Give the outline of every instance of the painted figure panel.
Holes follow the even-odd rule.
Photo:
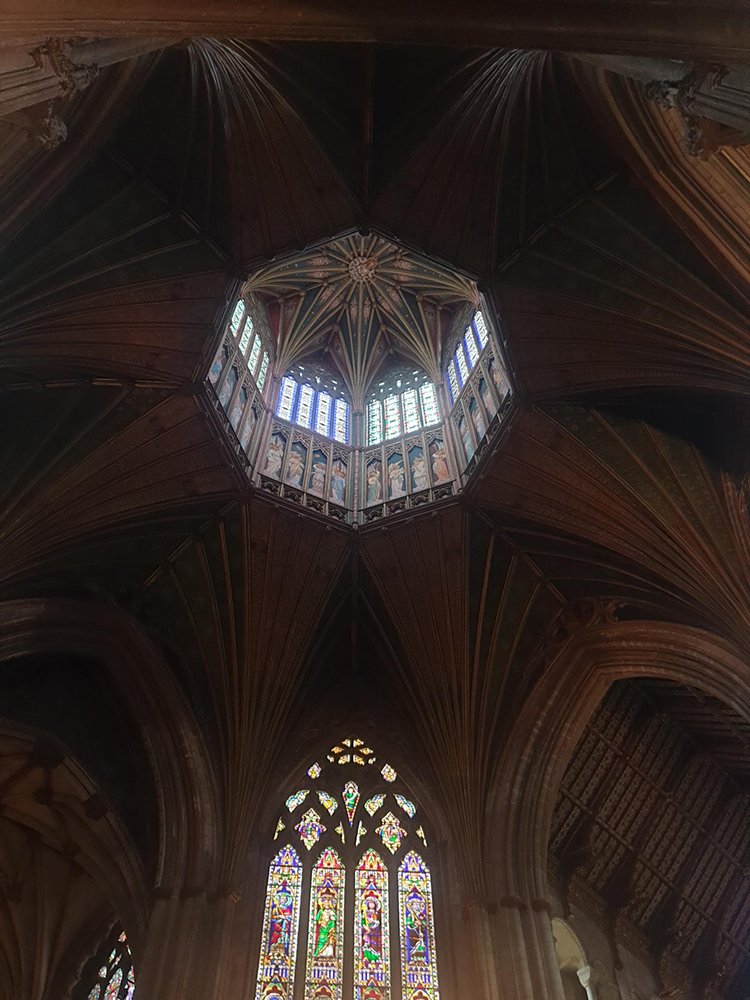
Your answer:
[[[343,947],[342,932],[344,917],[344,869],[336,850],[326,848],[312,871],[311,881],[305,998],[311,1000],[325,996],[337,1000],[341,1000],[343,973]]]
[[[390,969],[388,911],[388,873],[376,851],[368,850],[364,855],[355,873],[355,903],[354,994],[355,1000],[369,1000],[376,997],[380,1000],[390,1000]]]
[[[293,486],[302,487],[304,473],[307,460],[308,448],[300,441],[293,441],[289,451],[285,475],[285,481]]]
[[[312,459],[310,472],[308,478],[308,490],[313,493],[319,496],[324,496],[325,488],[327,465],[327,457],[325,452],[320,449],[315,449],[312,454]]]
[[[347,478],[347,463],[341,458],[336,458],[332,464],[329,498],[336,503],[343,506],[346,500]]]
[[[396,499],[405,496],[406,492],[405,472],[402,455],[397,452],[388,457],[387,463],[388,485],[388,495],[389,499]]]
[[[438,982],[435,951],[431,881],[429,871],[420,857],[414,852],[409,852],[399,869],[398,882],[402,972],[404,995],[411,997],[421,996],[431,1000],[439,1000]]]
[[[380,457],[376,456],[368,460],[366,475],[366,505],[368,506],[383,501],[382,464]]]
[[[279,479],[286,445],[286,436],[277,431],[271,437],[266,454],[265,464],[263,470],[263,474],[267,476]]]
[[[295,850],[289,844],[279,852],[270,864],[256,994],[256,1000],[267,1000],[270,996],[280,1000],[289,1000],[293,994],[299,915],[299,902],[302,874],[301,862]]]
[[[436,439],[430,443],[429,448],[430,460],[432,468],[433,480],[435,485],[439,485],[450,482],[451,478],[446,449],[444,443],[441,439]]]
[[[414,445],[409,450],[409,465],[411,481],[411,487],[413,492],[417,492],[429,488],[429,475],[423,447],[420,445]]]

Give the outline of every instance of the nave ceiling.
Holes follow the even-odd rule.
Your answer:
[[[748,338],[743,262],[703,240],[663,189],[604,128],[597,81],[564,56],[523,51],[196,40],[147,56],[118,76],[107,128],[84,136],[71,127],[67,146],[18,161],[3,195],[19,204],[0,232],[0,404],[3,426],[17,429],[4,450],[0,486],[0,594],[5,602],[72,601],[96,623],[105,609],[142,629],[209,753],[218,840],[200,876],[211,891],[230,891],[240,882],[246,846],[270,822],[266,801],[290,752],[302,752],[295,725],[323,733],[327,713],[354,709],[380,724],[413,760],[413,777],[466,857],[466,890],[481,898],[494,892],[485,864],[495,832],[486,806],[496,788],[507,734],[551,656],[577,629],[604,620],[656,620],[705,629],[745,649],[750,638],[750,569],[746,485]],[[216,326],[247,275],[268,267],[282,274],[287,255],[344,233],[356,239],[392,238],[459,271],[458,283],[476,279],[504,335],[516,395],[507,425],[459,498],[355,532],[254,491],[208,415],[202,383],[216,345]],[[125,816],[143,871],[151,875],[151,820]],[[699,393],[711,432],[691,419],[691,393]],[[28,193],[44,174],[50,195],[33,204]],[[109,75],[85,93],[101,95]]]

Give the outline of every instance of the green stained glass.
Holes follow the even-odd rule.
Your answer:
[[[309,793],[308,789],[297,791],[297,792],[287,798],[286,805],[289,812],[293,812],[298,806],[302,804]]]
[[[364,807],[371,817],[382,807],[385,798],[385,794],[377,794],[368,799],[365,803]]]
[[[416,811],[416,807],[414,803],[400,794],[396,793],[394,796],[398,804],[410,818],[414,818]]]
[[[348,781],[345,785],[343,791],[344,802],[350,826],[353,824],[354,816],[359,801],[360,795],[358,785],[352,781]]]
[[[389,811],[382,819],[381,824],[376,831],[381,837],[384,846],[394,855],[399,849],[403,838],[407,835],[407,831],[402,828],[397,818]]]
[[[312,871],[308,933],[307,962],[305,985],[305,1000],[315,1000],[323,996],[331,1000],[341,1000],[342,992],[343,966],[344,870],[338,854],[332,848],[326,848]]]

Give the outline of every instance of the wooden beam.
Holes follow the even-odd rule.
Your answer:
[[[542,48],[566,51],[670,56],[690,59],[743,60],[750,49],[750,10],[744,0],[727,0],[711,4],[669,0],[657,4],[643,0],[475,0],[458,4],[443,0],[298,0],[187,0],[132,0],[124,5],[116,0],[5,0],[0,28],[0,37],[163,35],[177,39],[190,36],[244,37],[261,39],[356,42],[424,43],[458,46]]]

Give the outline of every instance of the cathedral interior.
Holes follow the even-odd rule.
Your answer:
[[[162,0],[8,0],[0,29],[0,567],[0,1000],[702,1000],[748,1000],[750,980],[750,13],[741,1],[647,0],[365,3]]]

